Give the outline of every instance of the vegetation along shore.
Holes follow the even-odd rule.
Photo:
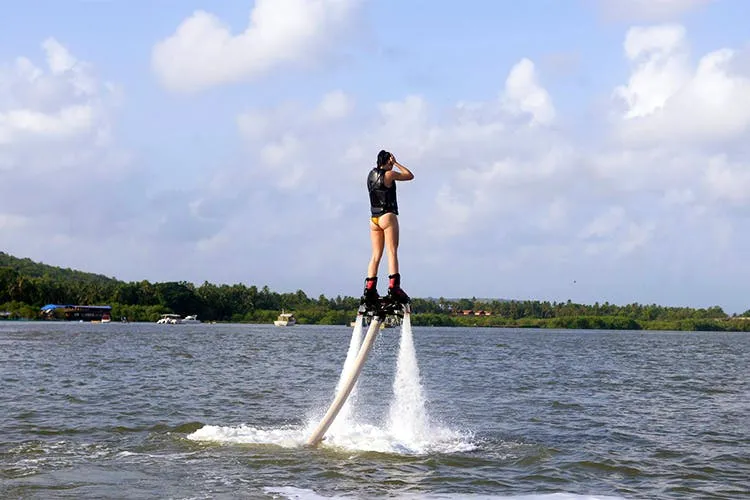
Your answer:
[[[349,325],[359,304],[359,297],[344,296],[311,298],[301,290],[291,293],[276,293],[267,287],[203,283],[199,286],[186,282],[126,282],[101,275],[46,265],[0,252],[0,319],[39,319],[41,306],[51,303],[64,304],[111,305],[113,318],[125,318],[129,321],[156,321],[162,314],[173,313],[182,315],[195,314],[204,321],[262,323],[272,323],[282,309],[294,312],[299,324],[328,324]],[[578,329],[750,331],[750,310],[739,316],[726,314],[719,306],[707,308],[671,307],[639,304],[615,305],[606,303],[589,305],[565,302],[472,299],[412,298],[412,324],[419,326],[449,326]]]

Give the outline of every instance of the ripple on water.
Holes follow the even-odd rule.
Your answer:
[[[344,328],[303,327],[284,331],[256,325],[214,325],[193,329],[163,329],[156,325],[59,325],[0,331],[0,366],[13,366],[13,373],[3,373],[0,419],[4,432],[0,446],[0,495],[12,498],[66,496],[80,498],[191,498],[198,492],[208,498],[258,497],[321,498],[516,498],[583,499],[617,495],[633,498],[737,498],[750,489],[747,369],[750,337],[695,333],[505,331],[494,329],[414,329],[414,347],[427,408],[438,424],[430,421],[426,435],[405,439],[390,431],[387,421],[394,394],[393,384],[399,355],[398,334],[382,334],[359,381],[355,423],[333,432],[319,449],[305,449],[304,440],[329,403],[340,372],[351,330]]]

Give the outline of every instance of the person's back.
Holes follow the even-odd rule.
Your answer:
[[[396,183],[393,181],[390,187],[385,185],[385,171],[375,166],[368,175],[367,184],[370,198],[371,216],[378,217],[389,212],[398,215],[398,207],[396,189]]]

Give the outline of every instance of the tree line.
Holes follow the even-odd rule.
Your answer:
[[[206,282],[199,286],[189,282],[172,282],[152,283],[146,280],[138,282],[126,282],[94,280],[69,280],[44,276],[34,277],[22,274],[10,267],[0,267],[0,310],[12,312],[18,317],[30,319],[38,317],[41,306],[50,304],[111,305],[113,319],[124,317],[131,321],[154,321],[164,314],[171,313],[183,315],[196,314],[204,321],[243,322],[264,322],[274,320],[282,309],[294,311],[302,322],[330,324],[335,323],[347,324],[360,301],[352,297],[343,297],[328,298],[322,295],[317,299],[310,298],[301,290],[291,293],[272,292],[268,287],[246,286],[242,284],[226,285],[217,285]]]
[[[204,283],[198,286],[186,281],[153,283],[148,281],[126,282],[100,275],[40,264],[27,259],[19,259],[0,252],[0,312],[8,312],[12,318],[38,319],[40,307],[47,304],[111,305],[113,319],[126,318],[130,321],[156,321],[162,314],[171,313],[183,315],[196,314],[202,321],[271,323],[281,310],[293,311],[301,324],[347,324],[354,319],[359,302],[359,297],[345,296],[327,297],[323,294],[314,299],[301,290],[289,293],[277,293],[267,287]],[[750,316],[749,310],[739,317],[727,315],[720,307],[696,308],[635,304],[621,306],[607,303],[588,305],[570,302],[492,300],[472,298],[449,299],[441,298],[412,298],[412,323],[416,325],[451,326],[479,326],[597,329],[726,330],[750,331],[750,321],[741,317]]]

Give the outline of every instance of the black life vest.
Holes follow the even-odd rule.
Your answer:
[[[398,208],[396,190],[396,183],[395,179],[390,187],[385,187],[384,177],[385,171],[376,167],[369,172],[367,179],[367,187],[369,192],[371,211],[371,216],[376,217],[381,216],[386,213],[393,213],[398,215]]]

